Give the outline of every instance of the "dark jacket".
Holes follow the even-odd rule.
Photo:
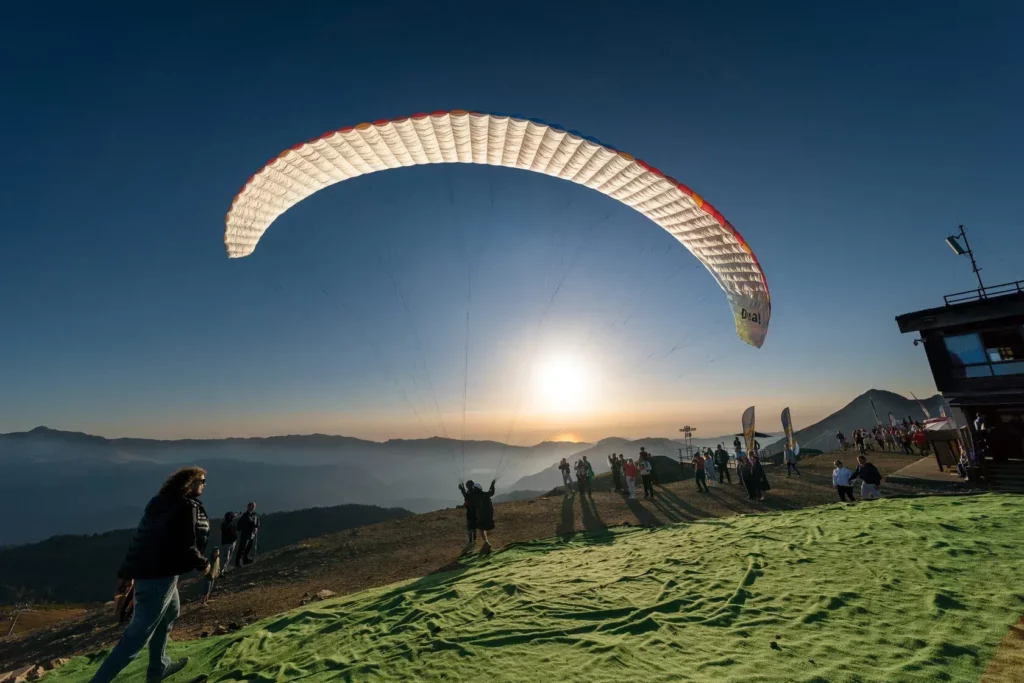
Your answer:
[[[730,460],[729,454],[723,448],[717,448],[714,454],[714,462],[719,469],[724,469],[728,467]]]
[[[459,489],[463,496],[464,500],[464,506],[466,510],[467,529],[473,529],[477,528],[477,503],[472,491],[468,491],[462,483],[459,483]]]
[[[754,485],[757,490],[764,491],[770,490],[770,486],[765,471],[759,459],[751,465],[750,472]]]
[[[223,520],[220,527],[221,539],[221,545],[227,545],[235,543],[238,537],[238,532],[234,520]]]
[[[851,477],[851,479],[859,478],[865,483],[871,485],[878,486],[882,483],[882,478],[880,473],[876,466],[871,463],[858,466]]]
[[[204,555],[210,532],[210,525],[204,508],[195,498],[182,496],[159,494],[148,503],[117,576],[122,579],[151,579],[182,575],[192,570],[202,571],[208,565]]]
[[[493,530],[495,526],[493,504],[491,498],[495,493],[495,488],[493,482],[491,486],[486,492],[475,488],[470,494],[470,499],[476,511],[476,528],[487,531]]]
[[[259,525],[259,516],[254,512],[247,511],[238,516],[237,523],[238,534],[244,538],[251,538],[258,531]]]

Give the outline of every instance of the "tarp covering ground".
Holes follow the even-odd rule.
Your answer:
[[[187,670],[170,680],[185,682],[204,672],[212,681],[588,681],[672,681],[848,683],[875,681],[978,681],[998,644],[1024,611],[1023,497],[983,496],[887,500],[736,517],[654,529],[632,528],[524,544],[415,581],[313,604],[224,636],[172,645],[172,655],[193,657]],[[86,681],[103,655],[77,659],[46,679],[53,681]],[[118,679],[143,681],[145,653]]]

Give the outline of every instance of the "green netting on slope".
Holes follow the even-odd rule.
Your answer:
[[[233,635],[174,645],[172,655],[191,655],[195,662],[175,682],[207,671],[211,681],[621,681],[822,682],[977,681],[999,642],[1024,611],[1022,498],[987,495],[978,497],[893,500],[715,520],[654,530],[637,529],[526,544],[421,580],[320,603],[253,625]],[[98,663],[79,658],[49,678],[51,682],[85,680]],[[137,661],[122,677],[142,681],[144,661]]]

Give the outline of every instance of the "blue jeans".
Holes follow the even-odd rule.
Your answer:
[[[148,644],[150,657],[146,681],[158,681],[172,660],[165,654],[169,633],[180,611],[180,605],[176,576],[162,578],[135,580],[134,614],[121,639],[101,665],[92,679],[92,683],[107,683],[116,677]]]

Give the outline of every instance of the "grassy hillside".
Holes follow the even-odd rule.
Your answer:
[[[702,521],[654,529],[601,530],[566,538],[514,545],[490,557],[476,557],[424,578],[316,604],[253,624],[234,634],[173,645],[173,654],[193,657],[189,670],[174,681],[208,672],[210,681],[447,680],[539,681],[766,681],[820,683],[883,681],[978,681],[1001,639],[1024,610],[1024,591],[1018,575],[1024,559],[1017,520],[1024,511],[1024,498],[985,496],[890,500]],[[88,680],[99,656],[78,659],[46,678],[54,683]],[[141,657],[129,671],[141,678],[145,663]]]

